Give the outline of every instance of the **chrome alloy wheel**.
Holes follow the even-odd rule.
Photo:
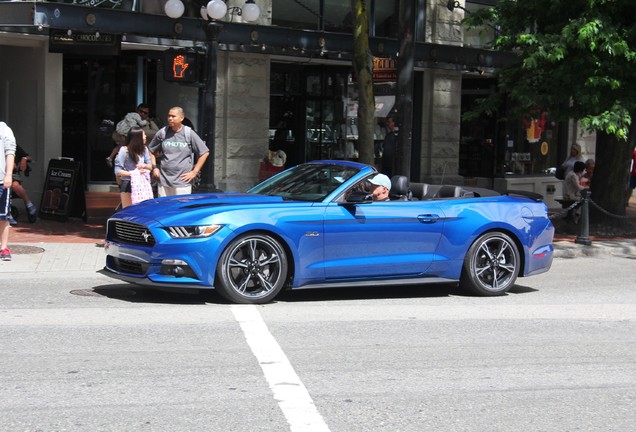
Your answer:
[[[269,301],[275,297],[281,289],[287,277],[288,265],[286,254],[279,242],[268,235],[262,234],[249,234],[233,241],[222,254],[218,266],[219,283],[217,288],[221,294],[229,300],[239,303],[261,303]]]
[[[520,270],[520,255],[516,245],[512,239],[504,233],[492,232],[483,235],[472,245],[466,257],[460,284],[482,295],[499,295],[505,293],[514,285]]]

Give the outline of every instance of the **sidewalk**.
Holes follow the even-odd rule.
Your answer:
[[[91,271],[103,269],[106,255],[104,251],[105,222],[87,223],[80,219],[70,219],[66,222],[38,219],[33,225],[19,219],[19,224],[10,230],[10,246],[13,256],[12,262],[0,262],[0,273],[49,273]],[[589,236],[592,244],[588,246],[575,243],[577,235],[556,233],[554,241],[555,258],[571,258],[587,256],[620,256],[636,259],[636,238],[613,238]],[[631,199],[628,213],[636,218],[636,198]]]

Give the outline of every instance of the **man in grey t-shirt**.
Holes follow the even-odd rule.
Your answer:
[[[164,196],[190,194],[192,190],[191,183],[200,171],[209,155],[209,150],[202,139],[192,130],[182,124],[184,117],[184,110],[180,107],[172,107],[168,113],[168,127],[160,129],[149,144],[149,150],[159,158],[161,168],[153,167],[153,175],[159,179],[158,196]],[[195,156],[199,159],[194,165]]]

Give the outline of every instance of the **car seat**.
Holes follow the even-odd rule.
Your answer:
[[[396,175],[391,178],[391,188],[390,192],[389,197],[391,201],[408,201],[412,199],[412,195],[409,189],[409,181],[407,177],[400,175]]]

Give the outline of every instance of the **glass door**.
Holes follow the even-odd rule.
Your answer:
[[[305,76],[305,146],[306,160],[331,159],[346,159],[346,115],[345,104],[347,88],[347,84],[350,79],[350,72],[348,68],[337,68],[324,66],[307,70]]]

